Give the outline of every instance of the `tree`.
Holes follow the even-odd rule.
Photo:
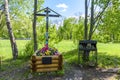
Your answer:
[[[9,0],[9,7],[10,13],[9,11],[10,15],[11,23],[13,31],[15,37],[20,39],[21,38],[31,38],[32,36],[32,24],[33,16],[32,16],[33,14],[34,0]],[[2,26],[0,26],[1,30],[0,28],[0,34],[1,32],[0,37],[2,38],[6,38],[6,39],[10,38],[6,35],[8,34],[7,32],[7,28],[6,30],[5,25],[3,21],[5,21],[4,16],[4,14],[3,14],[1,19],[0,20],[1,20],[0,24],[2,24]],[[43,4],[44,0],[37,0],[38,2],[38,9],[40,9],[42,4]],[[0,6],[4,5],[4,0],[0,0]],[[39,23],[39,21],[37,20],[38,22],[36,23]],[[1,11],[0,14],[1,16]]]
[[[0,23],[1,27],[0,25],[0,31],[2,29],[5,23],[4,16],[4,12],[5,10],[4,9],[5,5],[3,3],[0,7]]]
[[[92,0],[91,3],[91,15],[90,24],[89,37],[88,39],[90,40],[92,36],[92,32],[94,25],[94,0]]]
[[[40,3],[40,5],[43,1],[44,0],[34,0],[34,13],[33,26],[32,25],[33,29],[33,35],[34,47],[34,52],[37,50],[38,46],[37,41],[37,37],[36,26],[36,22],[37,16],[36,15],[37,11],[37,7],[41,7],[39,6],[41,5],[38,6],[37,3]]]
[[[34,53],[37,49],[37,39],[36,26],[36,19],[37,7],[37,0],[34,0],[34,14],[33,27],[33,33],[34,45]]]
[[[88,24],[87,26],[88,22],[88,18],[87,20],[88,14],[88,0],[85,0],[85,15],[84,28],[84,39],[87,40],[88,28]]]
[[[111,0],[89,0],[89,3],[88,0],[85,0],[85,17],[84,32],[85,32],[84,35],[84,39],[87,40],[91,40],[92,36],[94,32],[97,28],[101,21],[103,14],[109,5],[110,1]],[[90,21],[88,21],[88,17],[87,19],[88,15],[89,11],[88,13],[89,5],[90,1],[91,3],[90,8],[91,14],[90,12],[91,17],[90,15]],[[96,12],[96,14],[94,14],[95,10],[98,9],[99,7],[99,11]],[[90,27],[87,25],[90,24]],[[89,32],[88,34],[88,30],[89,28]]]
[[[104,39],[102,40],[103,39],[99,40],[103,42],[108,42],[108,41],[112,42],[116,41],[114,42],[119,42],[120,40],[119,35],[120,37],[120,28],[119,24],[120,18],[120,13],[119,15],[120,11],[119,7],[120,5],[120,1],[118,0],[111,0],[110,5],[107,9],[103,16],[102,21],[99,28],[98,27],[99,33],[99,34],[103,36],[98,36],[98,37],[102,37]]]
[[[12,51],[13,59],[17,59],[18,55],[18,51],[15,39],[12,31],[12,27],[10,21],[9,11],[8,4],[8,0],[5,0],[5,9],[6,23],[7,27],[10,39]]]

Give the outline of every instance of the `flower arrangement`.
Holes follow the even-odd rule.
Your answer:
[[[60,54],[56,48],[55,47],[51,48],[49,48],[47,44],[43,47],[43,48],[37,51],[36,50],[36,55],[39,56],[44,56],[55,55],[59,55]]]

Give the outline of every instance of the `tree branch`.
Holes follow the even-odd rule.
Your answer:
[[[96,11],[97,7],[97,5],[94,5],[94,11]],[[98,3],[98,0],[95,0],[95,3]]]
[[[96,27],[95,25],[94,28],[92,32],[93,34],[94,32],[97,28],[101,19],[102,19],[102,15],[105,11],[107,8],[109,4],[110,0],[108,0],[105,6],[102,11],[98,13],[98,15],[93,19],[95,19],[94,22],[94,26],[97,21]]]
[[[98,15],[93,19],[95,19],[94,24],[98,21],[99,17],[102,16],[102,15],[108,6],[110,1],[111,0],[108,0],[105,6],[102,11],[98,13]]]
[[[94,25],[94,28],[92,32],[93,34],[99,25],[101,23],[99,22],[103,19],[100,18],[96,25],[95,27]]]

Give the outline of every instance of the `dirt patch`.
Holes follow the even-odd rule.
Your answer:
[[[1,71],[0,74],[0,80],[117,80],[115,79],[119,80],[120,79],[120,75],[116,73],[107,72],[103,72],[103,69],[97,68],[86,68],[82,67],[82,69],[80,66],[76,65],[71,65],[67,63],[64,63],[64,75],[57,75],[60,73],[56,72],[42,73],[31,73],[29,67],[27,66],[25,66],[29,64],[27,63],[25,63],[27,64],[22,66],[19,68],[15,68],[11,70],[7,71]]]

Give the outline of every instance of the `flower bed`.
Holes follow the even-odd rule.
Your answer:
[[[56,48],[48,48],[48,47],[46,44],[45,47],[44,46],[41,50],[37,50],[35,53],[35,54],[32,55],[30,64],[31,68],[32,71],[35,72],[48,72],[62,70],[63,57],[62,56],[58,51]]]
[[[44,45],[46,46],[44,47],[40,50],[38,50],[35,52],[37,56],[44,56],[55,55],[59,55],[60,54],[56,48],[55,47],[51,48],[48,47],[48,45]]]

